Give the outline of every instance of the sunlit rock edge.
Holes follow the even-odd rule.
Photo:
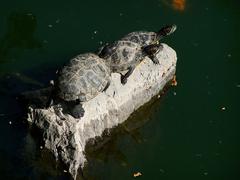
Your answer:
[[[104,130],[112,128],[123,122],[137,109],[141,106],[150,101],[152,97],[156,96],[173,77],[175,75],[177,58],[176,53],[172,48],[163,43],[164,49],[156,55],[160,63],[158,65],[154,64],[149,58],[145,58],[136,68],[133,73],[128,79],[126,84],[122,85],[120,81],[120,74],[116,73],[112,73],[111,78],[111,83],[106,92],[101,93],[93,99],[83,104],[85,112],[84,116],[80,119],[76,119],[58,109],[53,106],[47,109],[37,109],[29,107],[28,121],[35,125],[43,131],[43,139],[45,143],[45,147],[53,153],[57,160],[61,159],[69,168],[68,170],[74,179],[76,179],[79,168],[83,168],[86,162],[86,158],[84,154],[85,146],[89,140],[102,135]]]

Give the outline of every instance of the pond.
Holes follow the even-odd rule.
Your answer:
[[[23,108],[16,98],[21,93],[25,91],[42,88],[48,84],[50,80],[55,78],[55,71],[72,57],[80,53],[94,51],[104,43],[113,41],[132,31],[141,30],[156,31],[166,24],[177,24],[178,28],[174,34],[162,40],[176,50],[178,56],[177,73],[178,86],[170,88],[160,100],[152,103],[137,113],[129,120],[115,130],[102,146],[89,152],[89,164],[83,172],[87,179],[132,179],[134,174],[138,172],[142,174],[140,179],[160,179],[164,180],[187,179],[235,180],[240,178],[239,166],[240,162],[240,135],[239,131],[240,121],[239,109],[240,105],[240,53],[239,49],[240,35],[240,2],[236,0],[209,1],[185,0],[140,0],[102,1],[92,0],[84,1],[70,0],[66,1],[56,0],[48,1],[15,0],[2,2],[0,8],[0,138],[0,179],[69,179],[68,175],[54,163],[54,159],[46,152],[40,148],[41,140],[38,133],[31,133],[23,115]]]

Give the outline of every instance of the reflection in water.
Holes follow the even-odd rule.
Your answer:
[[[172,8],[177,11],[184,11],[186,7],[186,0],[161,0],[164,4]]]
[[[14,12],[12,13],[11,13],[7,20],[7,28],[6,33],[3,38],[0,39],[0,62],[6,60],[10,58],[10,51],[14,49],[14,48],[19,49],[28,49],[39,48],[41,47],[41,43],[34,37],[34,34],[36,30],[37,22],[36,18],[32,13],[26,12]]]
[[[172,0],[172,7],[176,10],[183,11],[185,8],[185,0]]]
[[[154,98],[153,100],[139,109],[126,121],[110,131],[111,132],[105,132],[102,138],[98,138],[89,142],[86,148],[86,153],[88,161],[87,165],[84,169],[84,176],[90,179],[100,179],[99,174],[94,174],[94,172],[99,172],[99,168],[103,166],[107,163],[117,162],[121,166],[129,168],[131,166],[128,161],[127,157],[122,151],[122,149],[119,143],[123,137],[131,138],[130,139],[137,144],[145,143],[143,142],[146,141],[141,133],[141,130],[146,123],[150,120],[153,113],[159,106],[159,101],[157,101]]]

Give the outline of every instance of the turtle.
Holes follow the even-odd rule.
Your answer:
[[[114,43],[106,45],[101,51],[99,54],[99,57],[104,58],[106,62],[110,68],[111,72],[116,72],[121,74],[121,83],[124,84],[127,82],[127,79],[131,74],[137,65],[147,56],[152,59],[152,60],[156,65],[158,62],[157,58],[155,58],[155,54],[162,50],[163,46],[160,44],[151,44],[147,46],[143,47],[138,43],[130,41],[124,40],[118,40],[120,41],[115,41]],[[125,73],[124,75],[122,74]]]
[[[164,37],[169,35],[173,33],[177,28],[178,27],[174,24],[172,25],[167,25],[163,27],[158,31],[157,32],[139,31],[132,32],[124,36],[121,40],[130,41],[137,43],[138,43],[142,46],[147,46],[151,44],[160,43],[158,42],[164,38]]]
[[[137,64],[139,64],[144,57],[147,56],[154,62],[152,63],[159,64],[158,59],[154,56],[164,48],[159,42],[162,38],[173,33],[177,27],[174,23],[173,25],[167,25],[162,28],[157,32],[138,31],[129,33],[119,40],[111,44],[107,44],[99,50],[99,57],[104,58],[109,65],[112,72],[117,72],[121,74],[121,81],[123,85],[127,82],[127,78],[130,76]],[[122,74],[125,70],[127,73],[123,75]]]
[[[71,102],[76,105],[78,105],[82,103],[90,100],[96,96],[101,92],[106,90],[110,84],[110,68],[106,65],[105,61],[97,55],[93,53],[84,53],[86,54],[81,54],[75,57],[59,71],[56,81],[54,85],[52,96],[47,105],[48,108],[52,104],[54,99],[67,102]],[[76,107],[71,108],[76,113],[72,114],[75,118],[79,118],[81,115],[77,113]]]

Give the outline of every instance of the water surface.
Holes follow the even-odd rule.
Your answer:
[[[240,54],[239,50],[240,30],[240,3],[236,0],[209,1],[183,0],[158,0],[82,1],[73,0],[63,1],[58,0],[46,1],[15,0],[2,2],[0,8],[0,135],[0,179],[68,179],[68,177],[45,151],[40,149],[41,142],[37,133],[31,133],[21,114],[22,108],[16,99],[16,95],[27,90],[41,88],[54,78],[56,69],[70,58],[80,53],[92,51],[104,43],[113,41],[132,31],[139,30],[147,30],[156,31],[166,24],[174,23],[178,25],[176,33],[163,40],[176,50],[178,57],[177,72],[178,86],[168,90],[162,98],[139,112],[129,121],[115,130],[98,149],[89,151],[89,164],[84,173],[89,179],[133,179],[133,172],[142,172],[141,179],[160,179],[164,180],[187,179],[235,180],[239,179],[240,151],[239,119],[240,81],[239,71],[240,67]]]

